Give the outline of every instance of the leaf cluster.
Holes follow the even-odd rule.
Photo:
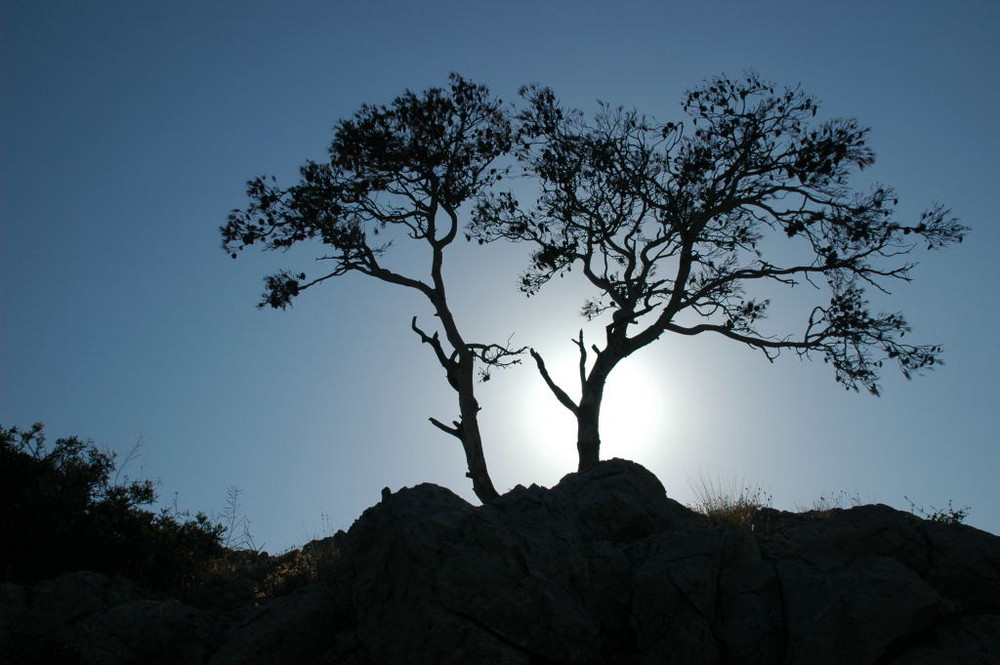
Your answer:
[[[285,249],[303,241],[318,240],[330,253],[319,258],[334,264],[331,271],[310,281],[305,273],[284,271],[268,277],[261,305],[284,309],[304,290],[327,279],[354,271],[427,292],[436,286],[392,271],[382,261],[392,242],[378,239],[388,228],[429,244],[437,252],[454,240],[458,232],[457,210],[465,201],[498,182],[507,172],[495,162],[510,150],[513,139],[511,125],[501,101],[492,97],[487,88],[452,74],[448,89],[432,88],[419,95],[408,91],[388,105],[365,105],[352,117],[337,124],[326,162],[309,161],[300,169],[301,181],[293,187],[279,188],[274,178],[260,177],[248,182],[249,207],[233,211],[222,229],[223,246],[233,257],[254,244],[270,250]]]

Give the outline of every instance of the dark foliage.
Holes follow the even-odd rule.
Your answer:
[[[112,475],[116,468],[114,454],[98,450],[92,442],[73,437],[58,439],[53,446],[47,444],[42,424],[36,424],[29,429],[0,428],[0,570],[5,581],[27,583],[75,570],[87,570],[127,576],[148,589],[159,591],[176,591],[193,582],[210,558],[221,555],[222,528],[200,513],[192,517],[166,511],[155,513],[144,508],[157,498],[151,480],[116,482]]]

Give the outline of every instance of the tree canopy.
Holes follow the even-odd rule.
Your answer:
[[[449,426],[432,417],[431,423],[461,441],[476,494],[486,503],[497,497],[484,460],[475,390],[475,373],[518,362],[522,349],[464,338],[449,306],[442,270],[445,252],[462,233],[485,244],[501,240],[529,243],[532,257],[519,285],[530,296],[556,276],[578,269],[596,293],[581,309],[587,319],[605,321],[603,341],[587,346],[582,330],[574,340],[579,352],[579,399],[554,381],[540,353],[530,350],[541,377],[558,401],[576,416],[580,470],[596,465],[600,454],[600,413],[606,381],[619,362],[668,333],[688,336],[710,334],[747,345],[773,359],[783,351],[822,358],[845,388],[878,393],[882,364],[892,362],[908,377],[940,364],[941,347],[903,342],[909,327],[903,314],[879,312],[870,306],[868,291],[887,292],[890,282],[911,279],[911,254],[919,245],[933,250],[962,240],[966,229],[942,206],[933,206],[912,222],[897,221],[895,191],[882,184],[861,192],[851,188],[851,177],[875,161],[866,129],[852,118],[821,119],[817,100],[798,88],[780,89],[751,73],[739,78],[717,77],[686,93],[681,106],[688,120],[663,122],[634,110],[602,104],[593,119],[560,104],[551,88],[523,87],[520,105],[506,106],[484,87],[452,74],[448,88],[406,93],[386,106],[367,105],[336,126],[327,162],[306,162],[297,185],[281,189],[273,178],[256,178],[248,184],[249,207],[233,211],[222,230],[223,246],[233,257],[254,244],[273,251],[309,241],[325,248],[318,258],[332,267],[318,276],[286,270],[267,276],[260,306],[285,308],[307,288],[352,271],[419,292],[433,307],[440,329],[430,333],[411,320],[411,329],[432,349],[459,401],[459,417]],[[806,283],[817,296],[796,329],[775,331],[764,326],[774,293]],[[417,276],[394,270],[387,259],[392,243],[386,236],[412,241],[430,255],[429,273]],[[533,182],[534,195],[516,195],[505,188],[514,176]]]
[[[519,352],[497,343],[466,341],[449,306],[442,269],[446,250],[458,238],[463,225],[460,208],[499,182],[506,172],[499,161],[512,147],[513,132],[508,113],[486,88],[452,74],[448,89],[432,88],[419,95],[408,91],[386,106],[364,105],[353,117],[337,124],[326,162],[308,162],[300,169],[301,181],[290,188],[280,188],[274,178],[256,178],[248,183],[249,207],[233,211],[222,230],[223,246],[234,258],[248,246],[259,245],[271,251],[310,241],[318,242],[325,250],[316,258],[332,267],[315,278],[303,272],[284,270],[265,278],[265,288],[260,305],[285,309],[302,292],[333,277],[356,272],[418,292],[431,303],[441,331],[430,333],[419,327],[415,316],[410,328],[431,347],[459,401],[459,417],[450,426],[432,417],[431,423],[461,441],[474,489],[481,501],[491,501],[498,495],[487,472],[478,420],[479,404],[475,396],[475,379],[490,367],[502,367],[518,361]],[[428,275],[412,275],[395,270],[387,259],[393,241],[381,239],[392,231],[422,247],[430,257]]]
[[[533,86],[521,90],[527,106],[517,114],[517,154],[525,173],[537,182],[537,198],[525,204],[509,192],[494,193],[479,202],[473,231],[482,243],[502,239],[529,243],[534,250],[520,286],[530,296],[554,277],[577,267],[598,293],[582,307],[588,320],[612,311],[601,346],[593,345],[591,365],[582,332],[576,341],[580,355],[580,401],[574,401],[551,377],[540,354],[531,351],[542,377],[560,402],[576,416],[581,470],[597,462],[599,453],[599,413],[605,382],[617,363],[667,333],[690,335],[712,333],[763,351],[771,360],[786,348],[806,357],[816,354],[833,367],[836,380],[852,390],[862,387],[877,395],[883,361],[894,361],[907,377],[940,363],[940,346],[903,343],[909,328],[903,314],[872,311],[865,291],[885,291],[889,280],[909,280],[913,263],[906,258],[919,243],[932,250],[962,240],[965,229],[942,206],[934,206],[909,225],[895,220],[896,196],[891,188],[880,184],[865,192],[851,190],[849,176],[875,162],[866,130],[853,119],[817,120],[818,102],[798,88],[778,89],[751,73],[740,79],[718,77],[687,93],[682,106],[691,123],[658,121],[632,110],[604,105],[591,121],[579,111],[562,107],[551,89]],[[793,286],[805,281],[823,293],[798,330],[774,335],[763,330],[770,300],[755,293],[763,284]]]

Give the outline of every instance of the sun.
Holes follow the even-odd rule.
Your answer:
[[[619,457],[640,461],[665,440],[670,404],[664,385],[653,369],[642,362],[641,355],[624,359],[612,372],[605,389],[601,413],[601,459]],[[560,404],[538,375],[523,393],[528,435],[536,444],[533,448],[539,455],[539,462],[554,473],[567,473],[577,469],[576,422],[572,414]],[[546,365],[555,381],[575,399],[580,395],[577,385],[578,358],[571,349],[546,360]]]
[[[603,400],[601,418],[602,458],[621,457],[628,459],[638,459],[665,440],[670,404],[663,382],[651,368],[644,364],[641,357],[628,357],[614,369],[608,381]]]

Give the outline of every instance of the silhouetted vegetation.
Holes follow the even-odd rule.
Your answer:
[[[728,483],[701,477],[697,485],[691,485],[696,497],[692,509],[705,515],[713,525],[722,525],[734,527],[750,527],[761,509],[771,507],[772,496],[759,487],[752,487],[745,483],[734,480]]]
[[[867,129],[851,118],[818,119],[819,103],[798,88],[780,89],[751,73],[740,79],[716,78],[687,93],[681,107],[691,122],[660,121],[632,110],[604,105],[590,122],[581,111],[564,108],[550,89],[531,85],[522,89],[523,108],[504,106],[483,87],[452,74],[450,88],[403,94],[388,106],[363,106],[353,118],[337,124],[328,162],[305,164],[299,184],[286,189],[263,177],[248,183],[249,207],[234,211],[222,229],[223,247],[234,256],[251,245],[281,250],[306,241],[320,242],[333,268],[317,277],[287,270],[267,277],[261,306],[284,308],[306,289],[351,270],[420,292],[432,304],[443,334],[425,332],[413,318],[412,329],[433,350],[459,400],[459,418],[451,426],[431,418],[432,424],[461,440],[475,492],[485,503],[497,497],[483,455],[474,385],[475,372],[515,363],[523,349],[465,341],[447,302],[442,270],[444,252],[462,232],[462,213],[471,214],[464,234],[483,243],[506,240],[531,244],[533,255],[520,287],[531,296],[552,279],[578,268],[597,293],[582,306],[585,318],[606,322],[602,344],[587,344],[582,329],[574,341],[579,353],[578,399],[556,382],[538,351],[530,350],[542,379],[560,404],[575,415],[580,471],[600,460],[600,416],[606,382],[619,362],[668,333],[689,336],[710,333],[743,344],[773,360],[784,350],[825,361],[845,388],[878,393],[882,363],[895,364],[907,378],[940,364],[941,346],[904,342],[909,326],[903,314],[876,311],[869,302],[868,288],[884,294],[893,280],[910,280],[913,264],[906,258],[919,244],[933,250],[962,240],[966,230],[943,206],[935,205],[908,224],[896,221],[897,194],[882,184],[861,193],[850,188],[851,177],[874,162]],[[800,312],[790,330],[765,325],[773,294],[805,282],[818,296]],[[413,277],[388,267],[384,260],[393,240],[416,241],[429,253],[429,275]],[[535,191],[529,204],[501,186],[515,176]]]
[[[419,96],[409,91],[386,106],[365,105],[350,119],[337,124],[327,163],[309,162],[301,168],[302,181],[289,189],[278,187],[273,178],[258,178],[248,182],[249,207],[233,211],[221,232],[225,250],[233,256],[253,244],[273,251],[313,240],[324,246],[320,258],[332,267],[316,278],[301,272],[282,271],[266,278],[261,305],[284,309],[302,292],[333,277],[355,272],[416,291],[431,303],[441,331],[428,333],[412,318],[411,329],[432,349],[458,399],[459,417],[451,426],[431,417],[432,424],[461,441],[475,494],[485,503],[498,497],[487,469],[479,424],[480,406],[475,395],[476,376],[485,377],[489,367],[501,367],[518,362],[519,351],[501,344],[466,341],[449,306],[443,272],[445,250],[460,236],[462,207],[499,181],[506,171],[496,162],[511,149],[512,127],[499,99],[492,98],[487,88],[452,74],[448,89],[431,88]],[[402,273],[385,259],[394,240],[417,242],[427,254],[427,275]]]
[[[145,508],[157,499],[151,480],[128,480],[118,483],[112,474],[116,469],[115,454],[99,450],[92,442],[73,437],[61,438],[49,446],[41,423],[28,429],[0,428],[0,570],[5,581],[25,583],[76,570],[87,570],[127,576],[146,588],[157,591],[175,591],[196,581],[208,562],[224,553],[221,543],[224,527],[213,524],[203,512],[190,516],[167,510],[155,513]]]
[[[963,524],[971,510],[971,508],[967,506],[956,508],[953,506],[953,502],[949,500],[947,509],[939,508],[932,505],[929,509],[925,509],[923,506],[915,504],[909,497],[904,497],[910,505],[910,512],[924,519],[947,524]]]

